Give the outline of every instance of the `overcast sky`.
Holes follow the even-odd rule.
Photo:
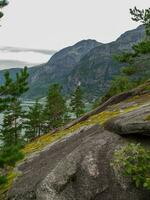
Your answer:
[[[116,39],[124,32],[131,29],[135,28],[139,25],[130,19],[129,8],[133,8],[135,5],[140,8],[148,8],[150,4],[149,0],[9,0],[10,4],[4,9],[5,17],[1,20],[0,37],[0,47],[5,46],[29,48],[39,49],[43,49],[58,50],[65,47],[73,44],[83,39],[95,39],[100,42],[110,42]],[[37,63],[42,62],[48,60],[48,55],[42,54],[40,58],[38,52],[37,57],[38,60]],[[0,59],[5,58],[9,55],[10,60],[11,55],[7,53],[4,57],[4,52],[0,53]],[[33,55],[30,54],[31,61],[32,61]],[[33,62],[37,62],[35,56]],[[12,56],[16,59],[16,56]],[[18,56],[20,55],[14,54]]]
[[[5,17],[2,21],[2,26],[0,29],[0,45],[6,46],[16,46],[29,48],[40,48],[53,49],[57,50],[64,47],[72,44],[80,40],[89,38],[97,40],[101,42],[109,42],[116,39],[123,32],[136,27],[138,24],[131,21],[129,12],[129,8],[133,8],[135,5],[140,8],[148,8],[150,5],[150,0],[10,0],[10,4],[5,9]]]

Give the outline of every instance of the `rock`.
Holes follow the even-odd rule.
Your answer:
[[[108,121],[107,122],[105,125],[105,128],[112,131],[116,132],[118,134],[122,135],[137,134],[150,136],[150,121],[145,119],[147,118],[146,117],[150,115],[150,104],[147,105],[142,107],[134,111],[127,113],[115,118]]]
[[[51,146],[43,152],[31,160],[27,163],[23,163],[19,168],[22,172],[22,176],[18,178],[9,192],[8,197],[9,200],[117,200],[135,200],[149,200],[150,193],[141,189],[136,189],[129,178],[128,182],[123,176],[117,174],[111,165],[113,158],[114,151],[129,141],[129,140],[102,128],[98,124],[86,130],[82,131],[78,134],[73,134],[65,139],[59,141]],[[118,177],[122,177],[121,181]]]

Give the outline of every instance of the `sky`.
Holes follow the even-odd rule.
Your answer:
[[[129,8],[136,6],[139,8],[146,8],[150,7],[149,0],[78,0],[9,0],[9,5],[4,9],[5,17],[1,20],[0,35],[0,47],[20,47],[29,49],[30,52],[22,51],[19,56],[18,52],[5,52],[0,49],[0,60],[5,59],[23,60],[28,62],[35,63],[45,62],[49,59],[49,55],[41,52],[34,52],[33,49],[38,49],[59,50],[67,46],[69,46],[83,39],[95,39],[100,42],[107,43],[117,39],[121,34],[128,30],[136,28],[139,24],[132,21],[129,12]],[[31,47],[32,51],[30,51]]]

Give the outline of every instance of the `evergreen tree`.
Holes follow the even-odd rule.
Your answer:
[[[120,73],[121,75],[114,77],[114,78],[108,91],[104,97],[103,97],[102,101],[106,100],[112,96],[119,93],[130,89],[135,87],[149,79],[149,74],[144,70],[143,69],[143,65],[141,68],[141,63],[139,66],[137,61],[141,62],[147,62],[147,57],[144,56],[146,53],[149,57],[150,49],[150,8],[144,10],[140,10],[135,7],[134,9],[130,9],[130,12],[132,16],[132,20],[137,21],[135,22],[140,22],[144,25],[146,38],[142,41],[137,44],[133,45],[132,50],[132,52],[126,52],[122,53],[119,55],[115,56],[115,59],[122,63],[126,63],[126,66],[121,69]]]
[[[71,104],[70,102],[71,110],[74,114],[75,112],[76,117],[80,117],[84,112],[85,104],[84,106],[83,97],[83,93],[80,86],[76,86],[78,87],[76,88],[74,93],[71,98]]]
[[[28,74],[26,66],[20,73],[16,74],[16,79],[14,80],[11,79],[9,72],[5,72],[5,82],[4,84],[0,86],[0,108],[1,112],[3,112],[4,116],[3,123],[0,132],[0,138],[2,142],[0,148],[0,168],[2,168],[6,167],[6,169],[0,171],[0,178],[2,181],[5,180],[5,176],[7,173],[7,167],[10,166],[14,166],[17,161],[22,158],[23,158],[23,154],[20,152],[21,142],[20,144],[21,138],[21,131],[23,123],[22,121],[23,115],[24,114],[21,108],[21,105],[20,98],[23,93],[27,91],[28,87],[28,81],[27,83]],[[2,173],[5,172],[4,174]]]
[[[16,80],[13,81],[10,77],[9,73],[7,72],[6,71],[5,77],[5,81],[4,85],[0,86],[1,96],[0,105],[1,111],[4,111],[4,118],[2,128],[0,132],[1,133],[1,137],[3,141],[3,145],[8,146],[9,146],[11,141],[11,145],[15,145],[19,143],[20,141],[20,137],[21,131],[23,127],[23,123],[21,119],[23,118],[24,112],[22,111],[20,98],[22,94],[28,90],[28,84],[27,80],[29,75],[28,74],[26,66],[21,72],[16,74]],[[8,140],[9,137],[9,142]]]
[[[61,94],[61,88],[59,84],[54,84],[50,86],[48,94],[45,108],[46,122],[48,125],[48,129],[54,129],[60,127],[64,122],[64,117],[66,112],[66,108],[65,101],[62,95]]]
[[[6,6],[8,5],[8,1],[6,0],[0,0],[0,7],[1,9]],[[1,19],[4,15],[2,11],[0,11],[0,17]]]
[[[145,27],[145,30],[147,38],[150,39],[150,8],[143,10],[145,9],[140,10],[136,7],[133,8],[135,9],[130,9],[130,13],[132,16],[132,20],[137,22],[141,22]]]
[[[35,104],[33,105],[35,106],[31,106],[30,105],[29,110],[26,116],[27,118],[25,128],[26,128],[25,137],[26,138],[29,140],[34,139],[36,137],[41,135],[42,131],[43,123],[44,123],[43,118],[43,107],[37,100]]]

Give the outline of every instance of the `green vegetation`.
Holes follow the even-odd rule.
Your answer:
[[[8,172],[10,167],[14,167],[17,161],[23,158],[24,157],[21,151],[20,150],[22,146],[22,140],[21,131],[23,126],[24,112],[22,111],[21,104],[20,100],[19,100],[21,95],[28,90],[28,81],[27,83],[28,75],[27,68],[25,67],[21,72],[16,74],[16,79],[13,81],[8,72],[5,73],[5,84],[0,86],[0,109],[2,113],[3,111],[4,117],[2,126],[0,130],[0,138],[2,142],[0,148],[0,171],[1,177],[0,175],[1,180],[7,179]]]
[[[133,182],[136,186],[137,187],[141,187],[141,186],[149,190],[150,190],[150,178],[149,174],[150,170],[150,151],[144,148],[139,144],[132,144],[132,143],[128,145],[121,148],[120,150],[116,151],[114,156],[114,160],[112,164],[113,167],[124,175],[130,177]]]
[[[132,20],[138,22],[140,22],[145,26],[146,36],[150,36],[150,8],[143,10],[145,9],[140,10],[135,7],[133,8],[135,9],[130,9],[130,12],[132,16]]]
[[[75,113],[75,114],[77,118],[81,116],[84,112],[85,104],[84,106],[83,97],[83,91],[82,91],[80,86],[77,86],[77,87],[74,92],[74,93],[71,98],[71,102],[70,105],[72,109],[72,112]]]
[[[150,115],[146,116],[145,120],[148,121],[150,121]]]
[[[137,63],[138,59],[142,58],[144,60],[143,55],[149,55],[150,53],[150,9],[140,10],[135,7],[134,9],[130,9],[130,12],[132,16],[132,20],[139,22],[140,22],[144,25],[146,38],[141,42],[135,45],[133,45],[132,50],[134,51],[130,52],[126,52],[122,53],[119,55],[114,56],[116,60],[117,60],[122,63],[125,63],[126,66],[121,69],[120,74],[119,76],[114,77],[114,78],[108,91],[104,97],[103,96],[102,101],[104,101],[116,94],[123,92],[136,87],[144,82],[149,79],[149,75],[144,72],[142,64],[138,65]],[[148,62],[146,57],[144,61]]]
[[[43,116],[44,118],[43,113],[43,107],[37,100],[35,104],[33,105],[35,106],[31,106],[30,105],[29,110],[26,115],[25,130],[26,128],[25,133],[25,138],[29,141],[34,138],[36,138],[36,137],[41,135],[44,121]]]
[[[47,98],[46,105],[44,110],[45,116],[47,127],[48,130],[52,130],[59,127],[63,125],[64,121],[64,119],[66,112],[67,109],[66,108],[65,101],[62,95],[61,94],[61,89],[60,85],[56,84],[54,84],[50,86]]]
[[[6,0],[0,0],[0,8],[2,8],[8,5],[8,1]],[[1,19],[4,15],[4,14],[1,10],[0,12],[0,17]]]
[[[61,138],[78,130],[83,127],[98,124],[102,125],[101,126],[110,119],[119,115],[125,113],[135,110],[141,106],[146,102],[149,101],[149,96],[147,95],[140,95],[142,96],[137,96],[133,98],[126,100],[125,103],[127,103],[134,100],[135,104],[124,109],[121,109],[121,113],[119,107],[121,106],[118,104],[114,105],[104,111],[90,117],[86,120],[78,123],[79,124],[74,125],[67,129],[61,129],[53,134],[49,133],[49,134],[42,135],[41,137],[37,138],[33,141],[26,145],[24,149],[22,150],[25,155],[31,154],[31,153],[39,151],[45,147],[53,142],[54,142]]]

